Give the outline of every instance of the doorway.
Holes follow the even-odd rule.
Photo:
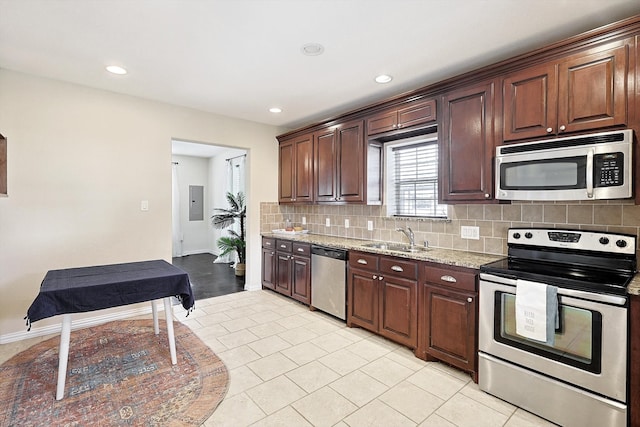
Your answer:
[[[211,226],[211,218],[215,208],[227,208],[226,192],[230,191],[236,193],[240,191],[245,192],[245,168],[246,150],[182,140],[172,140],[172,255],[174,263],[189,273],[196,300],[238,291],[244,289],[244,278],[236,278],[232,267],[236,257],[218,258],[219,250],[215,242],[227,231],[215,229]]]

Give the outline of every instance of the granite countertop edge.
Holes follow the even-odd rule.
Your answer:
[[[264,237],[304,242],[339,249],[351,250],[392,256],[423,261],[428,261],[443,264],[474,269],[478,269],[481,265],[495,261],[505,257],[501,255],[488,254],[458,250],[438,248],[431,248],[426,252],[410,253],[374,248],[364,247],[363,245],[377,242],[371,240],[312,234],[285,234],[269,232],[265,232],[260,234]],[[630,295],[640,295],[640,274],[636,274],[630,283],[627,292]]]

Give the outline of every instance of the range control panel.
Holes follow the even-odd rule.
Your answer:
[[[594,187],[606,187],[619,186],[624,184],[623,180],[624,172],[624,154],[620,152],[613,153],[597,154],[594,157]]]
[[[624,234],[605,232],[578,230],[548,229],[543,228],[510,228],[508,231],[508,245],[518,245],[553,248],[565,248],[582,251],[593,251],[634,255],[636,252],[636,236]]]

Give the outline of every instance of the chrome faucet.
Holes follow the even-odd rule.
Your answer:
[[[402,233],[409,239],[409,243],[411,247],[415,246],[415,238],[414,233],[409,226],[405,231],[403,228],[398,228],[395,230]]]

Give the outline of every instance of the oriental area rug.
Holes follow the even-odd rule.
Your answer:
[[[199,426],[212,414],[227,392],[229,374],[224,364],[188,327],[179,322],[174,322],[177,357],[177,365],[171,364],[166,325],[155,336],[152,320],[128,320],[112,322],[72,332],[64,399],[55,401],[58,362],[59,336],[41,342],[18,354],[0,366],[0,426]]]

